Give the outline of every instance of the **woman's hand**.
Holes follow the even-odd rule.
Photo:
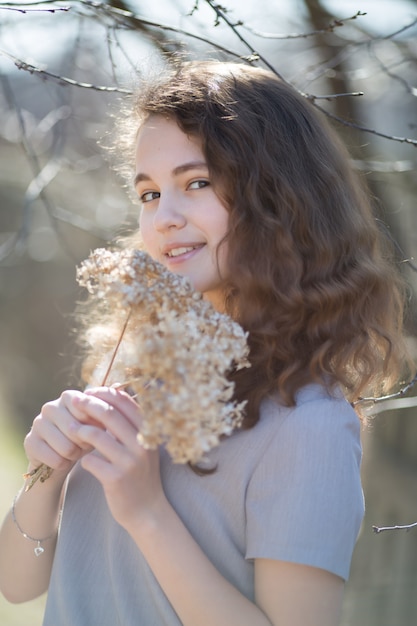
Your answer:
[[[35,419],[31,429],[24,441],[24,448],[29,461],[29,471],[44,464],[56,470],[68,473],[77,460],[91,450],[90,446],[78,438],[77,433],[81,424],[78,418],[85,415],[77,409],[77,402],[85,395],[80,391],[64,391],[59,399],[46,403],[42,408],[41,412]]]
[[[127,530],[132,530],[145,519],[151,519],[161,511],[160,505],[167,505],[160,479],[158,451],[145,450],[140,444],[137,439],[141,423],[141,413],[138,405],[127,393],[113,388],[100,388],[89,390],[76,400],[77,411],[83,416],[79,419],[86,423],[78,429],[77,435],[84,444],[94,449],[82,458],[82,466],[94,476],[102,484],[108,505],[114,518]]]

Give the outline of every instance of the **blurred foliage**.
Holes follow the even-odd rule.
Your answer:
[[[26,463],[21,442],[21,436],[16,430],[10,427],[4,418],[5,408],[0,401],[0,423],[1,427],[0,448],[0,520],[4,517],[11,504],[14,495],[21,486],[22,482],[21,476],[26,467]],[[46,598],[45,595],[33,601],[18,605],[13,605],[7,602],[0,593],[0,625],[5,626],[41,626]]]
[[[75,282],[75,267],[94,248],[136,225],[138,209],[113,173],[107,155],[98,144],[112,126],[111,117],[134,84],[138,72],[157,71],[162,53],[177,53],[189,58],[239,59],[264,66],[269,64],[329,116],[351,151],[354,162],[368,182],[380,214],[398,245],[398,258],[410,284],[409,333],[415,337],[417,276],[411,258],[417,249],[416,178],[417,82],[417,2],[409,0],[369,0],[358,2],[331,0],[264,1],[226,0],[223,7],[210,0],[161,0],[157,3],[117,0],[103,3],[86,0],[47,0],[28,5],[4,3],[0,8],[0,402],[2,502],[5,511],[18,484],[24,461],[20,441],[42,404],[69,386],[79,385],[73,314],[75,303],[82,296]],[[382,458],[368,456],[364,471],[368,508],[363,535],[355,555],[343,623],[375,626],[410,625],[417,610],[414,589],[417,579],[414,554],[417,535],[369,536],[369,525],[415,521],[415,473],[410,465],[400,471],[398,459],[385,451]],[[415,464],[415,408],[399,418],[378,417],[370,433],[380,430],[384,442]],[[42,601],[38,605],[8,611],[0,602],[0,623],[35,625]],[[333,94],[364,93],[333,98]]]

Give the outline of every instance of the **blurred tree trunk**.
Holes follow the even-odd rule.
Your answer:
[[[346,93],[358,90],[350,84],[347,63],[341,59],[334,67],[333,63],[326,77],[329,87],[329,94]],[[339,117],[355,123],[360,123],[360,98],[354,97],[341,97],[333,99],[331,112]],[[321,52],[322,62],[330,61],[340,53],[347,43],[340,39],[334,31],[332,35],[328,33],[319,33],[315,35],[316,44]],[[334,21],[334,16],[326,10],[319,0],[304,0],[308,12],[309,18],[314,30],[322,30]],[[349,146],[354,157],[363,158],[364,154],[363,141],[360,137],[360,132],[353,128],[338,125],[337,129]]]
[[[358,91],[357,87],[350,82],[349,75],[349,62],[343,59],[343,48],[348,44],[334,32],[332,34],[326,33],[319,33],[315,36],[316,44],[320,51],[324,63],[331,60],[340,55],[340,60],[335,66],[332,62],[327,78],[330,94],[345,93]],[[397,213],[390,204],[390,197],[385,192],[386,178],[378,172],[373,172],[371,166],[365,168],[367,184],[376,201],[378,213],[387,224],[395,240],[403,249],[401,227]],[[335,122],[337,131],[342,137],[348,147],[353,158],[365,162],[372,162],[374,155],[369,151],[372,144],[364,140],[362,132],[352,127],[344,126]],[[362,125],[365,117],[362,112],[366,101],[359,97],[341,97],[333,99],[331,112],[337,116],[351,122]],[[304,0],[312,26],[316,30],[324,29],[334,21],[334,15],[328,12],[319,0]]]

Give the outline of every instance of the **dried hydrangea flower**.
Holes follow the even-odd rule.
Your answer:
[[[86,287],[101,309],[107,321],[90,329],[86,336],[96,368],[89,383],[96,384],[122,384],[127,380],[135,393],[143,415],[143,421],[138,438],[144,447],[154,449],[162,443],[176,463],[198,463],[209,450],[218,444],[222,436],[229,434],[242,423],[244,404],[233,401],[234,385],[226,377],[233,368],[248,367],[246,335],[241,327],[228,316],[220,313],[191,286],[187,278],[170,272],[144,252],[130,249],[115,251],[96,249],[78,270],[77,277],[79,284]],[[114,351],[114,339],[117,335],[120,339]]]

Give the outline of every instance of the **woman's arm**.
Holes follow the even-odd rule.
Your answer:
[[[63,488],[68,473],[76,461],[91,449],[76,438],[78,425],[72,399],[82,394],[76,391],[63,392],[60,399],[46,404],[34,422],[30,432],[25,439],[25,449],[29,462],[28,472],[44,463],[55,470],[44,483],[37,482],[26,492],[24,486],[16,498],[13,508],[6,517],[0,531],[0,590],[10,602],[23,602],[33,599],[47,590],[49,582],[56,542]],[[40,540],[44,552],[35,553],[38,543],[31,539]]]
[[[138,444],[136,436],[140,426],[140,416],[137,406],[127,395],[113,390],[96,390],[93,397],[84,396],[78,408],[85,411],[85,419],[99,423],[102,427],[87,425],[79,429],[79,437],[97,451],[85,456],[82,461],[83,467],[94,475],[102,484],[110,510],[115,518],[132,536],[184,626],[272,626],[337,626],[344,581],[317,568],[261,559],[255,561],[255,578],[256,604],[251,602],[220,574],[191,535],[165,496],[160,479],[158,453],[145,450]]]
[[[337,626],[339,623],[344,591],[344,583],[343,579],[327,571],[317,568],[293,563],[263,559],[255,559],[255,591],[256,603],[269,617],[272,624],[287,626]]]
[[[47,590],[51,571],[57,537],[59,513],[62,489],[66,474],[55,470],[50,478],[43,484],[37,482],[30,491],[25,492],[23,487],[16,500],[14,508],[15,522],[11,510],[4,520],[0,533],[0,590],[8,601],[17,603],[30,600],[40,595]],[[36,541],[25,538],[21,531],[32,538],[40,540],[44,552],[36,556],[34,550],[38,545]]]
[[[162,506],[159,514],[152,520],[143,521],[130,531],[137,544],[184,626],[262,626],[266,625],[281,626],[337,626],[339,623],[344,584],[342,579],[323,570],[302,565],[263,559],[255,560],[255,604],[251,602],[221,576],[196,543],[170,506]]]

